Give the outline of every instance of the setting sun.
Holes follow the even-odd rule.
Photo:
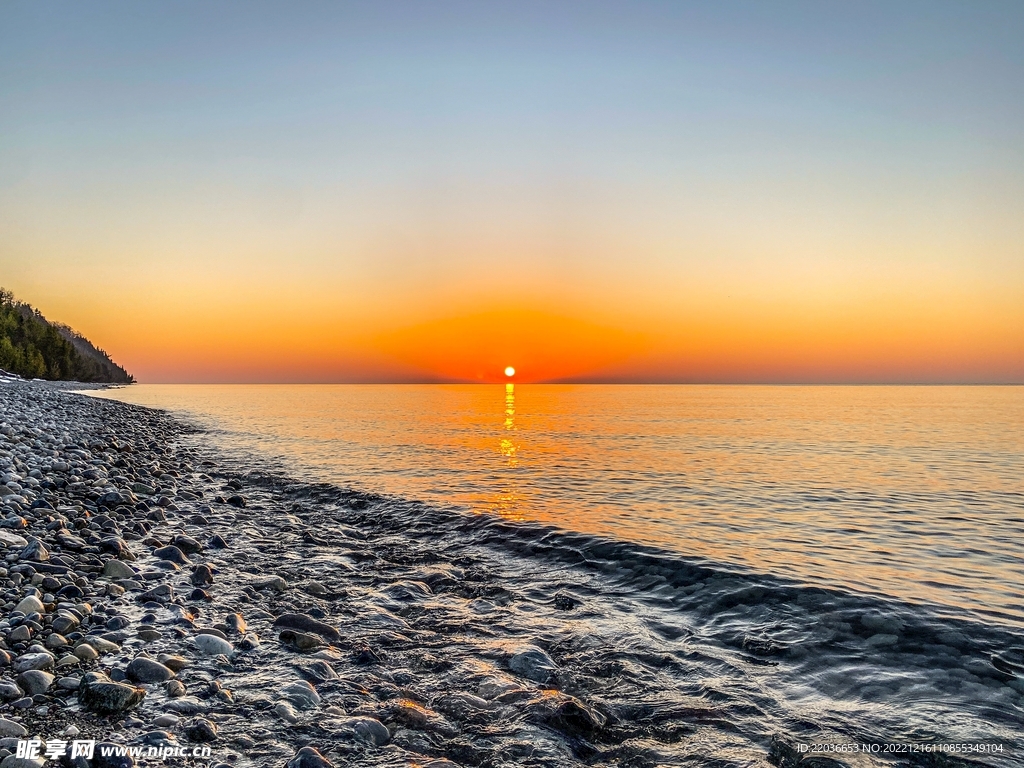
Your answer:
[[[506,376],[512,378],[515,374],[515,368],[511,366],[509,366],[505,368],[504,372]]]

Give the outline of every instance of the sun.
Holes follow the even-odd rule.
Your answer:
[[[511,366],[507,366],[504,371],[505,375],[510,378],[515,375],[515,368]]]

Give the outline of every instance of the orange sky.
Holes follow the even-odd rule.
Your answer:
[[[216,8],[175,9],[150,7],[130,16],[110,7],[6,8],[0,21],[0,286],[82,332],[144,382],[495,381],[513,364],[519,381],[1024,382],[1024,62],[1021,15],[1008,6],[921,15],[886,6],[759,10],[610,4],[602,15],[558,3],[465,10],[454,23],[440,8],[386,14],[380,7],[292,9],[258,3],[244,23]]]

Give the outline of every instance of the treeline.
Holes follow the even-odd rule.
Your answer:
[[[0,288],[0,369],[27,378],[40,378],[50,380],[69,380],[87,382],[132,383],[134,379],[125,369],[115,364],[106,353],[92,345],[89,341],[66,326],[49,322],[42,314],[28,304],[16,301],[10,292]]]

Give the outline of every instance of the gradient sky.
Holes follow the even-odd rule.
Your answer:
[[[1016,2],[604,3],[1,3],[0,8],[0,285],[88,336],[143,381],[495,380],[512,363],[523,380],[1024,382],[1024,3]]]

